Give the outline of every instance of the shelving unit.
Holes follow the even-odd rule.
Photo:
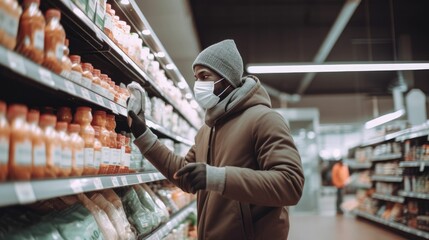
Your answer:
[[[41,9],[54,8],[61,10],[61,22],[65,28],[67,37],[70,41],[70,49],[72,54],[78,54],[87,62],[93,63],[95,68],[99,68],[114,79],[117,85],[121,83],[126,84],[135,81],[141,84],[149,94],[162,100],[173,107],[173,111],[195,131],[200,126],[202,113],[201,109],[195,109],[198,119],[184,110],[188,106],[179,101],[155,81],[154,76],[142,68],[135,62],[111,39],[79,8],[70,0],[60,0],[58,1],[44,1],[40,7]],[[117,121],[117,129],[124,130],[126,125],[127,110],[125,102],[116,102],[112,99],[101,95],[93,90],[57,74],[15,52],[0,46],[0,76],[8,80],[0,90],[1,100],[45,106],[46,103],[55,102],[62,105],[73,106],[89,106],[95,110],[102,110],[115,114]],[[158,181],[166,179],[160,172],[138,172],[140,173],[89,176],[23,181],[16,181],[12,180],[0,183],[0,207],[33,203],[37,201],[81,193],[113,188],[117,188]],[[158,122],[146,113],[146,124],[161,138],[167,138],[176,143],[192,146],[194,143],[189,134],[184,136],[174,132],[160,122]],[[148,239],[161,239],[197,208],[194,202],[173,215],[170,220],[146,238]],[[121,7],[119,1],[111,0],[110,3],[122,12],[128,22],[136,29],[142,22],[145,28],[151,28],[138,8],[134,0],[130,0],[131,6]],[[167,70],[165,64],[161,63],[166,73],[176,84],[180,82],[182,91],[191,93],[189,87],[177,69]],[[172,61],[153,31],[150,42],[144,42],[154,51],[164,50],[167,61]],[[184,94],[180,101],[185,99]]]
[[[429,200],[429,193],[410,192],[400,190],[398,194],[401,196],[411,198],[421,199],[425,200]]]
[[[374,193],[373,195],[372,193],[372,197],[376,199],[383,200],[387,201],[400,203],[404,203],[404,198],[402,197],[390,195],[382,194],[378,193]]]
[[[402,161],[399,166],[402,167],[425,167],[429,166],[429,161]]]
[[[379,175],[375,175],[371,176],[371,178],[372,181],[390,182],[401,182],[403,181],[403,177],[401,176],[395,176]]]
[[[402,154],[398,153],[396,154],[389,154],[377,156],[372,157],[370,160],[374,162],[381,161],[388,161],[392,160],[399,159],[402,157]]]

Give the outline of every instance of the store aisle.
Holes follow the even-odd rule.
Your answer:
[[[311,214],[303,213],[292,213],[290,217],[290,227],[289,240],[307,240],[311,239],[326,240],[399,240],[407,240],[400,235],[365,220],[360,219],[349,213],[342,215],[336,215],[335,210],[335,196],[332,191],[331,193],[320,197],[319,202],[320,209],[318,213]],[[353,195],[345,196],[345,201],[353,199]]]

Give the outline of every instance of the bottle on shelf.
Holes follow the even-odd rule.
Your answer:
[[[106,96],[106,92],[107,92],[102,86],[102,82],[100,77],[101,73],[102,72],[98,69],[93,69],[92,72],[93,76],[92,85],[92,90],[93,90],[99,94],[99,95]]]
[[[117,134],[115,131],[116,125],[115,116],[111,114],[106,114],[106,128],[109,132],[110,145],[109,146],[111,150],[111,154],[109,166],[108,173],[109,174],[117,173],[119,169],[119,159],[120,153],[117,148]]]
[[[81,84],[82,84],[82,76],[83,72],[81,64],[81,57],[77,55],[70,55],[69,57],[72,64],[72,66],[69,78],[76,83]]]
[[[10,132],[11,132],[9,124],[6,118],[6,114],[7,108],[6,103],[2,101],[0,101],[0,182],[6,180],[8,175],[8,170],[9,152]]]
[[[87,88],[90,89],[91,89],[93,78],[92,69],[92,65],[89,63],[84,63],[80,64],[82,65],[82,85]]]
[[[125,137],[125,149],[124,166],[124,173],[129,173],[130,171],[130,167],[131,151],[130,138],[129,134],[126,134]]]
[[[67,122],[65,123],[70,124],[72,121],[72,113],[71,108],[67,107],[59,107],[57,111],[57,121],[60,122]]]
[[[71,140],[68,134],[67,135],[68,123],[66,122],[57,122],[56,127],[56,129],[59,135],[59,137],[61,144],[61,148],[62,158],[59,167],[59,177],[66,177],[70,176],[72,169],[72,151]]]
[[[40,64],[44,61],[44,44],[45,26],[46,24],[45,19],[41,11],[39,10],[40,0],[23,0],[23,7],[24,11],[20,18],[16,50],[23,55],[37,63]]]
[[[107,174],[111,156],[110,143],[110,133],[106,128],[106,112],[104,111],[95,111],[93,120],[91,124],[95,127],[97,125],[100,129],[99,140],[102,146],[101,151],[101,157],[100,168],[98,174]]]
[[[83,172],[84,168],[84,151],[85,143],[82,137],[79,135],[80,131],[80,125],[78,124],[70,124],[68,128],[68,131],[72,148],[72,167],[71,176],[81,176]]]
[[[29,124],[26,121],[26,117],[28,109],[25,105],[17,104],[13,104],[9,106],[7,115],[10,125],[11,133],[10,133],[9,168],[9,178],[15,180],[27,180],[31,179],[32,169],[32,144]]]
[[[94,161],[94,143],[95,133],[93,128],[91,125],[92,119],[93,119],[91,111],[92,109],[88,107],[78,107],[75,114],[74,118],[74,122],[81,126],[80,132],[80,136],[84,139],[85,144],[84,153],[84,168],[83,175],[90,175],[95,174]]]
[[[39,111],[33,109],[28,112],[27,117],[27,121],[30,126],[30,132],[32,140],[32,179],[41,179],[45,177],[46,167],[46,145],[44,137],[42,130],[39,126],[39,121],[40,115]]]
[[[2,18],[2,23],[8,23],[6,24],[1,24],[0,29],[0,45],[4,46],[10,50],[13,50],[16,46],[17,40],[16,42],[19,25],[19,20],[22,13],[22,9],[21,8],[16,0],[0,0],[0,14]]]
[[[63,70],[62,68],[61,74],[62,76],[68,79],[70,79],[70,76],[72,68],[72,63],[69,57],[70,50],[69,49],[69,40],[66,38],[64,42],[63,49],[63,53],[61,61]]]
[[[59,174],[60,169],[59,168],[62,159],[61,152],[61,141],[59,136],[55,128],[57,119],[55,115],[47,114],[42,114],[40,117],[40,122],[39,124],[43,131],[46,144],[46,167],[45,178],[56,178]]]
[[[45,29],[45,53],[43,65],[60,75],[63,70],[62,62],[64,53],[64,48],[65,38],[66,38],[64,29],[60,22],[61,14],[60,10],[53,9],[49,9],[46,13],[46,21],[47,21]]]
[[[95,134],[94,143],[94,164],[95,172],[93,173],[94,175],[98,174],[100,170],[101,160],[101,156],[102,144],[100,140],[101,128],[98,126],[93,126]]]
[[[119,168],[118,173],[125,173],[125,136],[119,133],[117,135],[117,151],[119,151]]]
[[[111,39],[113,39],[113,18],[115,15],[115,10],[112,9],[110,4],[107,3],[106,6],[106,13],[104,21],[104,31],[107,36]]]

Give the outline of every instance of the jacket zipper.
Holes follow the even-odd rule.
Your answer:
[[[214,125],[211,129],[211,130],[208,146],[207,161],[208,159],[207,164],[214,166],[213,165],[213,150],[212,148],[213,144],[213,140],[215,135],[216,130]]]

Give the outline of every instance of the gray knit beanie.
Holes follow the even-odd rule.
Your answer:
[[[243,62],[239,52],[235,44],[234,40],[227,39],[217,43],[210,46],[203,50],[197,57],[194,62],[192,66],[193,70],[196,65],[202,65],[207,67],[211,69],[223,77],[228,81],[235,87],[241,86],[241,80],[243,73]]]

